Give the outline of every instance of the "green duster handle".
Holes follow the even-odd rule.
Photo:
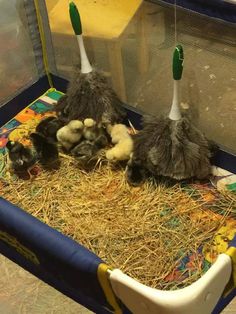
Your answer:
[[[183,49],[181,45],[177,45],[174,50],[172,68],[173,73],[174,85],[173,97],[171,109],[169,116],[170,119],[173,120],[177,121],[177,120],[181,119],[181,114],[179,106],[179,96],[178,92],[179,82],[182,76],[183,66],[184,56]]]
[[[79,12],[74,2],[72,0],[69,4],[69,10],[71,22],[73,28],[79,45],[81,61],[81,72],[84,73],[88,73],[92,72],[92,68],[88,59],[84,45],[82,34],[82,26]]]
[[[183,49],[181,45],[177,45],[175,48],[173,56],[173,62],[172,66],[173,76],[174,80],[180,80],[182,76],[183,67],[183,63],[184,59]]]
[[[71,22],[73,29],[76,35],[82,35],[82,27],[81,22],[80,15],[76,6],[74,3],[75,2],[70,2],[69,6],[69,10]]]

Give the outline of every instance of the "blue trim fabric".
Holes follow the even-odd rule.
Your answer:
[[[234,173],[236,174],[236,155],[232,153],[227,152],[225,149],[221,149],[217,151],[217,153],[212,161],[212,162],[214,165],[222,168],[229,171],[229,172]]]
[[[213,314],[218,314],[222,312],[225,307],[229,304],[236,295],[236,289],[235,289],[228,295],[226,296],[228,297],[221,297],[221,298],[214,309],[212,313]]]
[[[38,220],[18,207],[0,197],[0,242],[2,248],[8,246],[15,258],[20,261],[19,254],[22,250],[28,250],[37,257],[39,264],[32,262],[32,259],[25,257],[24,259],[26,264],[40,273],[44,273],[47,277],[54,278],[54,288],[56,283],[63,284],[71,292],[72,296],[83,297],[84,300],[90,300],[90,303],[100,304],[101,309],[108,306],[103,292],[97,277],[97,269],[102,260],[84,247]],[[11,243],[15,241],[15,245],[11,245]],[[25,255],[21,254],[21,260]]]
[[[205,15],[209,17],[219,19],[225,21],[225,22],[236,23],[236,5],[231,3],[228,3],[222,0],[176,0],[176,4],[180,7]],[[163,0],[159,1],[159,0],[155,1],[155,0],[152,2],[160,2],[169,4],[173,5],[175,2],[175,0]]]
[[[31,263],[15,250],[0,240],[0,252],[5,256],[38,278],[56,289],[65,295],[94,312],[94,313],[105,314],[110,314],[110,311],[97,302],[92,298],[84,295],[80,290],[73,289],[63,282],[56,278],[50,273],[45,271],[45,269],[40,268]]]
[[[50,88],[47,77],[45,76],[44,76],[36,82],[31,85],[31,86],[27,88],[8,102],[0,107],[0,126],[4,125],[6,123],[26,107],[26,104],[29,104],[40,96],[46,91]]]

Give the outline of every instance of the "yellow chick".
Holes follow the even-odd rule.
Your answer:
[[[65,149],[69,151],[74,145],[75,144],[79,142],[83,134],[83,128],[84,126],[82,121],[78,120],[71,120],[67,125],[63,127],[58,130],[56,136],[58,141]]]
[[[128,129],[125,125],[121,124],[117,124],[113,126],[109,125],[107,128],[107,132],[111,135],[112,143],[116,145],[115,146],[107,151],[106,154],[106,158],[109,160],[117,161],[128,160],[133,150],[133,141],[128,131]]]
[[[88,118],[84,120],[84,124],[83,135],[86,140],[94,141],[97,137],[99,132],[98,126],[96,125],[96,121],[90,118]]]

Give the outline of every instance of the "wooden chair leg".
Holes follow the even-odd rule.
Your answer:
[[[119,97],[123,102],[126,102],[126,94],[125,83],[123,67],[123,62],[122,58],[121,45],[120,41],[116,40],[117,41],[108,41],[107,44],[109,60],[110,70],[111,72],[112,84],[115,91]]]
[[[148,69],[149,63],[149,52],[147,39],[148,35],[147,27],[146,14],[145,6],[141,6],[143,7],[139,10],[137,18],[138,18],[137,30],[138,42],[138,64],[139,72],[142,74],[146,73]]]

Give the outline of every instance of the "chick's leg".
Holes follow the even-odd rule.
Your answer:
[[[146,170],[142,167],[140,163],[136,161],[136,162],[132,159],[130,159],[127,164],[126,171],[126,177],[129,184],[133,186],[138,186],[140,185],[145,181],[147,174]]]

